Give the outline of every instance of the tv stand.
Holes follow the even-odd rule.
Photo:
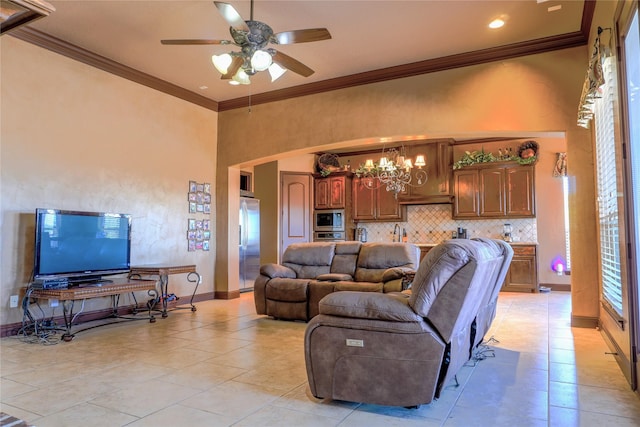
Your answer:
[[[112,309],[111,314],[105,318],[140,320],[148,319],[153,324],[156,319],[152,313],[153,303],[158,300],[155,281],[147,280],[117,279],[100,286],[76,286],[60,289],[49,289],[29,288],[26,297],[38,299],[57,299],[61,301],[63,308],[63,314],[65,325],[65,332],[62,336],[63,341],[71,341],[75,335],[72,331],[74,317],[73,312],[75,301],[108,296],[112,298]],[[147,304],[148,312],[148,317],[121,316],[118,311],[120,294],[133,293],[138,291],[146,291],[153,299]],[[89,327],[75,331],[75,333],[116,322],[116,321]],[[27,305],[24,309],[29,318],[33,318]],[[137,313],[137,303],[133,315]]]

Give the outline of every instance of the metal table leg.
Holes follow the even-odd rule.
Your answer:
[[[195,296],[198,288],[201,282],[201,278],[200,274],[194,271],[195,272],[190,272],[187,276],[187,280],[190,282],[195,283],[195,287],[190,300],[191,310],[191,311],[195,312],[197,310],[193,302]]]

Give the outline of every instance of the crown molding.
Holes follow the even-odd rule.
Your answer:
[[[217,112],[219,104],[215,101],[148,74],[122,64],[50,35],[27,26],[13,29],[9,34],[14,37],[94,67],[178,98]]]
[[[9,34],[19,39],[44,48],[113,74],[214,111],[223,111],[331,91],[351,87],[458,68],[580,46],[587,44],[596,4],[596,0],[585,0],[580,30],[574,32],[486,49],[432,59],[345,76],[254,95],[218,102],[112,60],[27,26],[14,29]]]
[[[464,53],[386,68],[322,81],[253,95],[219,102],[219,111],[223,111],[276,101],[362,85],[458,68],[514,58],[584,45],[588,42],[580,31],[571,33],[492,48]]]
[[[596,0],[585,0],[584,4],[580,30],[575,32],[496,47],[438,58],[341,77],[278,90],[219,102],[219,111],[223,111],[292,98],[320,93],[345,88],[435,72],[524,56],[580,46],[587,44],[596,4]]]

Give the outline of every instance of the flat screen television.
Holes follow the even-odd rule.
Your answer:
[[[86,212],[38,208],[36,212],[34,280],[42,280],[64,278],[72,282],[99,281],[103,276],[130,272],[131,224],[131,216],[126,214],[99,212]]]

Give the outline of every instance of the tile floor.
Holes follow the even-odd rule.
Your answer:
[[[29,344],[14,338],[1,339],[1,411],[23,419],[39,427],[62,426],[133,426],[534,426],[640,426],[640,398],[630,390],[598,331],[569,327],[570,297],[568,293],[552,292],[545,294],[500,294],[498,313],[489,335],[500,341],[492,344],[496,356],[463,368],[459,374],[460,387],[448,386],[438,400],[414,410],[343,402],[319,401],[310,396],[307,387],[303,351],[304,323],[279,321],[255,315],[252,293],[245,293],[237,300],[218,300],[197,303],[198,311],[178,310],[152,324],[142,321],[107,326],[80,333],[72,342],[53,345]]]

